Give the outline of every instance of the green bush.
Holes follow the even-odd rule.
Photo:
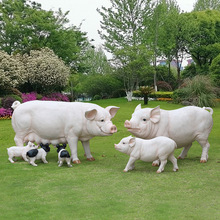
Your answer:
[[[95,95],[93,98],[93,100],[100,100],[102,97],[99,95]]]
[[[155,92],[150,94],[149,97],[154,98],[172,98],[173,92],[164,92],[158,91],[160,92]]]
[[[1,103],[2,107],[6,109],[10,109],[13,102],[17,100],[21,102],[22,102],[22,101],[21,97],[20,97],[16,95],[9,95],[4,97],[3,97],[1,101]]]
[[[192,79],[187,79],[184,84],[186,86],[182,88],[175,91],[173,95],[173,100],[175,103],[179,103],[198,106],[202,107],[205,106],[215,106],[215,100],[216,96],[214,91],[214,87],[212,86],[210,78],[207,76],[198,75]]]
[[[214,58],[210,67],[210,72],[211,78],[214,82],[216,86],[220,87],[220,55],[219,55],[215,58]]]

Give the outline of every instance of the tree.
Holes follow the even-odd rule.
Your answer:
[[[119,70],[119,73],[122,73],[122,77],[124,81],[124,84],[128,100],[131,101],[132,96],[132,92],[138,84],[140,80],[140,76],[144,73],[143,70],[146,70],[149,65],[149,53],[147,47],[143,44],[144,40],[144,23],[148,17],[151,12],[151,5],[150,0],[111,0],[112,7],[108,8],[103,7],[97,10],[102,17],[101,25],[102,31],[99,31],[101,38],[105,41],[104,46],[109,52],[113,54],[114,63]],[[148,54],[148,58],[142,63],[143,59],[140,56],[144,54]]]
[[[216,86],[220,87],[220,54],[215,58],[214,58],[210,67],[210,74],[213,81]]]
[[[220,37],[219,39],[220,31],[220,11],[212,10],[208,10],[204,11],[199,11],[188,13],[186,13],[183,15],[188,22],[190,27],[187,35],[184,37],[186,42],[186,46],[188,50],[188,52],[192,57],[192,58],[196,64],[197,72],[207,74],[209,70],[209,66],[210,66],[213,60],[220,52]]]
[[[113,68],[107,58],[102,48],[100,47],[96,48],[90,47],[92,46],[88,44],[88,46],[83,56],[84,56],[84,60],[83,58],[81,65],[84,66],[84,73],[88,75],[95,74],[100,74],[104,75],[105,74],[111,73],[113,72]]]
[[[27,75],[23,64],[18,58],[17,60],[17,56],[9,55],[5,52],[4,51],[0,51],[0,90],[3,90],[11,88],[15,88],[24,83],[27,81]]]
[[[68,26],[69,21],[67,18],[68,12],[64,13],[60,10],[57,12],[41,10],[41,4],[25,0],[3,0],[0,4],[0,49],[5,51],[9,54],[16,53],[21,53],[23,54],[28,53],[32,50],[37,50],[46,47],[50,48],[61,58],[77,72],[80,67],[78,61],[80,52],[85,44],[87,43],[86,34],[81,32],[79,29],[74,26]]]
[[[30,91],[35,91],[39,93],[43,93],[42,92],[46,93],[54,91],[60,91],[67,85],[70,73],[70,68],[65,65],[63,61],[56,56],[53,51],[48,48],[43,48],[45,49],[38,50],[34,50],[30,51],[30,55],[26,54],[22,57],[28,76],[28,84],[26,84],[26,88],[28,88],[29,86]]]
[[[194,5],[194,11],[203,11],[208,9],[213,10],[220,10],[220,1],[218,0],[197,0],[197,1]]]

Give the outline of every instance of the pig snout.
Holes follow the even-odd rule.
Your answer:
[[[127,128],[131,128],[131,125],[130,121],[126,120],[124,124],[124,127]]]
[[[117,127],[114,125],[112,125],[110,129],[110,133],[112,134],[117,132]]]

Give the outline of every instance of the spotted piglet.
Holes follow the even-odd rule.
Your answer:
[[[69,152],[66,149],[65,151],[66,145],[67,144],[63,144],[61,145],[58,144],[56,145],[57,149],[58,157],[58,161],[59,165],[57,166],[61,167],[62,166],[64,161],[66,161],[66,162],[68,166],[68,167],[72,167],[71,163],[70,165],[71,160]]]
[[[130,155],[129,161],[128,162],[124,170],[125,173],[129,170],[133,170],[135,161],[140,159],[141,160],[147,162],[151,162],[158,159],[162,162],[161,163],[158,170],[157,169],[157,173],[161,173],[163,171],[168,159],[173,163],[173,171],[178,171],[177,159],[173,156],[174,151],[177,147],[176,143],[171,139],[163,136],[157,137],[153,139],[147,140],[141,139],[130,136],[125,138],[124,138],[118,143],[120,144],[115,144],[115,149],[123,153]]]
[[[37,166],[37,164],[35,164],[35,160],[40,159],[45,163],[48,163],[46,159],[47,154],[50,150],[49,144],[45,144],[45,145],[41,143],[40,146],[42,147],[39,149],[33,149],[28,151],[27,154],[26,154],[30,164],[34,166]]]

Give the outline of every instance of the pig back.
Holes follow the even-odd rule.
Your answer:
[[[12,117],[12,125],[16,133],[20,133],[24,135],[32,133],[37,135],[40,137],[48,139],[59,138],[64,137],[69,130],[74,128],[76,133],[82,129],[83,119],[83,110],[80,103],[59,102],[49,101],[31,101],[19,105],[14,111]]]
[[[202,108],[193,106],[188,106],[190,107],[185,107],[175,110],[169,111],[169,116],[168,131],[169,135],[168,136],[174,140],[177,143],[178,147],[181,147],[191,143],[196,140],[197,136],[203,136],[204,139],[207,139],[211,131],[213,124],[212,114],[208,111]]]

